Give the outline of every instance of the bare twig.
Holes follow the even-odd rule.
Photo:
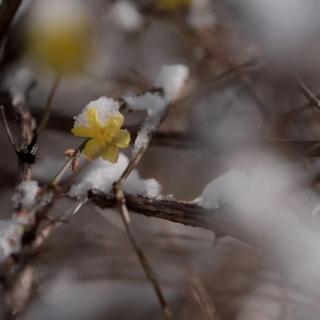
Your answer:
[[[131,226],[130,215],[126,203],[126,198],[122,188],[124,183],[130,174],[138,164],[144,154],[150,143],[152,136],[154,132],[158,126],[150,130],[147,134],[145,143],[135,152],[133,152],[133,155],[129,163],[119,179],[114,183],[114,193],[121,216],[129,239],[135,251],[141,265],[144,270],[147,277],[152,285],[154,289],[160,304],[162,308],[163,313],[166,319],[173,319],[173,316],[161,288],[156,276],[155,275],[147,258],[142,249],[139,245],[134,234],[133,228]],[[158,125],[159,125],[166,115],[164,113],[159,119]]]
[[[207,320],[219,320],[220,318],[215,307],[215,306],[211,300],[207,291],[202,281],[198,276],[194,274],[190,282],[190,289],[192,294],[202,310],[203,310],[205,316]]]
[[[49,94],[46,103],[45,109],[43,115],[43,116],[37,129],[36,135],[38,136],[40,133],[46,126],[48,122],[50,116],[52,103],[54,97],[56,93],[61,80],[61,75],[59,74],[55,74],[55,75]]]
[[[297,83],[298,87],[301,92],[306,98],[309,102],[309,103],[318,109],[320,109],[320,101],[308,88],[299,76],[297,76]]]
[[[49,223],[44,227],[42,229],[38,234],[34,242],[33,248],[34,247],[36,248],[43,244],[45,240],[51,233],[53,229],[58,227],[68,222],[82,207],[86,202],[88,200],[85,200],[78,202],[75,206],[71,208],[61,217],[50,219]]]
[[[152,284],[157,296],[163,311],[164,315],[166,319],[173,319],[172,314],[169,307],[163,294],[159,283],[154,273],[146,256],[143,251],[140,247],[137,241],[132,228],[130,224],[129,214],[124,195],[122,191],[118,189],[116,199],[117,197],[117,202],[121,215],[128,237],[136,253],[140,263],[143,268],[148,279]]]
[[[50,185],[53,186],[57,186],[66,172],[70,167],[75,158],[79,156],[80,152],[81,153],[85,146],[88,141],[88,138],[81,143],[81,144],[75,151],[71,157],[66,161],[62,168],[61,168],[53,179]]]
[[[5,37],[14,17],[18,10],[22,2],[22,0],[3,0],[2,2],[1,0],[0,11],[0,44],[4,38]]]
[[[1,120],[5,129],[7,135],[11,146],[13,148],[14,152],[17,152],[17,148],[13,138],[12,133],[8,124],[8,123],[5,111],[3,106],[1,104],[0,106],[0,110]]]

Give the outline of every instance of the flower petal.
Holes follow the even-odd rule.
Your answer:
[[[128,131],[129,130],[123,129],[125,130],[120,129],[115,139],[115,143],[117,147],[122,148],[127,148],[129,144],[131,139],[130,134]]]
[[[88,121],[89,126],[96,129],[102,127],[102,125],[99,119],[99,117],[97,109],[95,107],[91,107],[87,110],[86,114]]]
[[[101,155],[103,159],[108,161],[112,163],[116,163],[118,161],[119,155],[119,150],[116,146],[112,145],[110,145],[104,149]]]
[[[79,127],[74,127],[71,131],[73,135],[81,137],[83,137],[87,138],[94,137],[94,129],[88,127],[82,126],[77,126]]]
[[[99,157],[101,153],[104,149],[104,143],[97,139],[91,139],[91,140],[87,142],[83,151],[83,153],[87,158],[91,159],[95,159]]]
[[[107,121],[105,123],[104,127],[109,130],[116,130],[120,129],[123,124],[124,120],[124,116],[120,113],[118,113],[118,114],[107,119]]]

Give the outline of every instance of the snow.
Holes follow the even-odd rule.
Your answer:
[[[167,105],[165,99],[157,93],[152,93],[148,92],[140,96],[136,96],[125,98],[125,100],[130,107],[134,110],[145,110],[148,112],[148,116],[142,126],[135,140],[133,149],[132,153],[134,157],[139,151],[142,148],[148,143],[151,132],[155,130],[159,124],[164,111]]]
[[[22,225],[18,223],[15,219],[10,219],[6,220],[0,220],[0,262],[2,261],[11,254],[19,252],[20,248],[20,240],[22,233]]]
[[[93,165],[79,182],[72,186],[69,193],[72,198],[82,199],[86,197],[88,191],[92,189],[97,189],[107,193],[111,191],[113,183],[119,178],[127,166],[129,161],[127,157],[123,154],[120,154],[118,162],[115,164],[108,163],[99,159],[94,161]],[[124,185],[124,191],[136,195],[145,195],[149,197],[156,197],[160,195],[161,187],[157,181],[153,179],[142,179],[137,171],[135,169],[129,176]]]
[[[104,97],[100,97],[100,98],[94,101],[92,101],[84,107],[80,114],[78,115],[74,118],[75,120],[74,127],[83,126],[88,126],[87,114],[87,110],[90,108],[94,108],[97,110],[99,119],[103,124],[110,116],[112,116],[116,115],[119,111],[119,103],[113,99],[111,98]]]
[[[167,102],[171,102],[177,98],[187,79],[189,75],[189,71],[188,67],[182,64],[175,65],[164,65],[161,69],[159,74],[155,81],[155,86],[164,89],[164,96]]]
[[[138,30],[142,27],[143,23],[143,17],[138,11],[135,5],[132,3],[128,1],[121,1],[123,0],[115,2],[115,3],[110,11],[111,17],[114,23],[125,31],[129,32],[133,32]]]
[[[232,170],[215,179],[207,185],[204,189],[201,198],[200,196],[199,204],[206,209],[214,209],[218,208],[221,204],[226,203],[232,202],[233,196],[241,190],[248,191],[248,176],[244,172],[237,170]]]
[[[231,170],[216,178],[205,187],[198,201],[200,205],[207,209],[213,209],[224,203],[234,206],[237,210],[246,212],[250,211],[255,212],[271,210],[271,207],[276,208],[275,211],[280,209],[276,206],[282,206],[282,199],[290,194],[289,190],[300,181],[306,180],[307,176],[301,165],[298,165],[294,163],[280,164],[276,161],[250,168],[248,172],[237,170]],[[295,201],[291,200],[291,205]]]
[[[15,207],[19,209],[20,205],[25,209],[30,210],[34,204],[39,190],[38,182],[33,180],[29,180],[31,181],[24,181],[19,184],[16,188],[16,190],[12,197],[12,201],[13,201]]]
[[[164,113],[160,112],[150,112],[148,117],[147,117],[140,130],[135,140],[132,152],[133,157],[134,156],[143,148],[148,144],[150,138],[149,137],[152,132],[156,130],[161,120],[162,114]]]
[[[133,110],[147,110],[148,116],[145,121],[140,130],[134,143],[132,154],[134,156],[143,148],[148,144],[150,134],[157,129],[161,121],[161,119],[169,103],[175,99],[179,94],[189,74],[189,69],[185,66],[180,64],[178,65],[164,65],[161,69],[159,74],[155,81],[155,86],[164,90],[164,97],[157,93],[145,93],[144,95],[131,97],[125,99],[125,100]]]
[[[26,93],[27,95],[29,89],[35,84],[35,77],[33,73],[30,69],[24,67],[17,70],[11,75],[11,74],[7,77],[5,82],[5,86],[10,92],[13,98],[12,99],[12,104],[15,106],[20,105],[25,103],[26,99]]]
[[[156,93],[147,92],[142,95],[138,96],[132,96],[125,98],[126,103],[128,104],[130,108],[137,111],[142,110],[148,110],[161,111],[165,109],[166,103],[163,97]]]

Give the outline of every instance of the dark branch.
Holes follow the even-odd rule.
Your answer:
[[[248,242],[242,231],[232,218],[230,213],[224,208],[213,210],[207,210],[194,203],[173,200],[161,199],[152,199],[141,196],[137,196],[126,194],[126,203],[129,210],[136,213],[144,216],[157,218],[193,227],[198,227],[213,231],[218,236],[232,236],[246,242]],[[115,196],[112,194],[106,194],[97,190],[93,190],[89,192],[89,197],[93,203],[102,208],[110,208],[117,207],[117,202]]]
[[[4,0],[1,2],[0,9],[0,42],[1,44],[8,31],[13,19],[19,8],[22,2],[22,0]]]

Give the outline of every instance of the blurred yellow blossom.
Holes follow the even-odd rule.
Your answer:
[[[27,31],[27,43],[28,51],[35,60],[59,73],[78,71],[82,69],[85,65],[91,50],[91,32],[92,30],[89,16],[83,6],[77,1],[70,0],[68,1],[57,0],[53,1],[45,0],[37,2],[31,13]]]
[[[96,100],[97,106],[93,106],[95,102],[91,102],[80,115],[76,119],[75,127],[70,131],[76,136],[77,136],[91,139],[86,143],[83,154],[90,159],[97,159],[100,155],[103,159],[116,164],[119,156],[119,148],[127,148],[130,142],[130,133],[125,129],[121,129],[124,121],[124,117],[118,110],[111,110],[110,105],[112,103],[116,103],[111,99],[103,98]],[[84,114],[86,118],[82,118]]]
[[[161,9],[170,11],[181,8],[187,7],[191,4],[191,0],[158,0],[158,4]]]

